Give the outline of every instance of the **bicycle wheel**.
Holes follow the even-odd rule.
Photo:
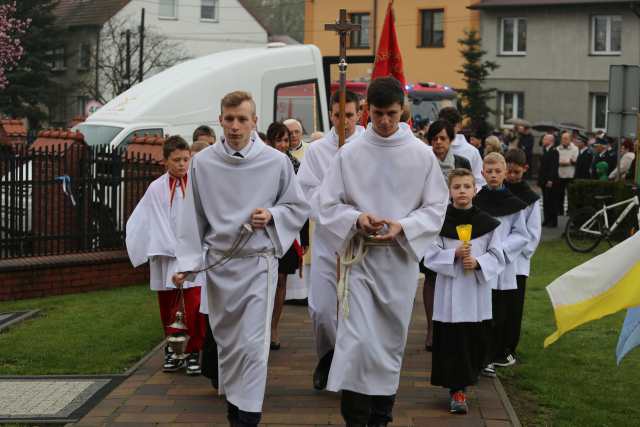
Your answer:
[[[586,207],[578,210],[572,215],[566,225],[564,237],[569,247],[576,252],[587,253],[596,248],[604,236],[604,223],[601,214],[595,218],[588,228],[588,232],[581,230],[581,227],[597,213],[593,208]]]

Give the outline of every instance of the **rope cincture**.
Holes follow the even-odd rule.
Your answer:
[[[386,241],[374,240],[359,233],[350,240],[345,249],[344,254],[340,256],[340,277],[337,288],[338,299],[342,306],[344,318],[349,318],[349,293],[350,295],[349,277],[352,266],[359,263],[364,259],[368,252],[369,247],[376,246],[396,246],[396,241]]]
[[[342,306],[343,311],[343,315],[346,319],[349,315],[349,304],[348,300],[349,294],[349,275],[351,268],[353,265],[362,261],[368,252],[368,248],[365,248],[364,241],[364,237],[357,233],[348,243],[343,255],[340,256],[340,277],[337,288],[338,298]]]

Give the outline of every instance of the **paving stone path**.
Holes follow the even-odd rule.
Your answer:
[[[166,374],[161,371],[162,354],[158,351],[131,376],[115,389],[76,425],[83,426],[227,426],[224,398],[217,396],[205,377],[187,377],[184,373]],[[503,427],[520,425],[499,381],[482,378],[478,385],[469,390],[470,413],[465,416],[448,414],[448,391],[431,385],[429,380],[431,357],[423,348],[426,321],[419,289],[415,304],[392,426],[450,426],[454,427],[471,426]],[[286,305],[284,310],[281,328],[282,349],[270,353],[268,381],[261,425],[273,427],[296,426],[344,425],[339,410],[339,395],[326,392],[317,392],[312,389],[311,374],[315,364],[311,327],[306,307]]]

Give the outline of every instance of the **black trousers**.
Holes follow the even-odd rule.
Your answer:
[[[341,401],[341,413],[348,426],[364,426],[377,423],[383,424],[392,422],[392,412],[395,400],[395,395],[387,396],[377,396],[367,395],[343,389]]]
[[[516,291],[509,291],[510,300],[507,307],[506,331],[505,346],[510,353],[515,354],[520,339],[526,288],[527,276],[521,275],[516,276],[518,287]]]
[[[213,336],[209,321],[207,316],[205,340],[203,344],[201,370],[202,368],[202,375],[210,379],[215,381],[215,384],[218,384],[218,354],[217,345]]]
[[[557,215],[558,217],[556,189],[555,186],[550,188],[543,186],[543,216],[544,214],[543,222],[545,225],[556,226],[558,222]]]
[[[491,332],[491,341],[489,354],[491,358],[490,362],[506,357],[510,350],[508,347],[508,328],[509,316],[511,301],[515,298],[516,290],[492,290],[492,306],[493,318]]]
[[[247,412],[240,410],[238,407],[227,401],[227,417],[232,427],[257,427],[260,421],[261,417],[261,413]]]
[[[555,195],[556,199],[557,213],[560,215],[564,215],[564,201],[568,186],[570,185],[573,180],[572,178],[560,178],[558,182],[558,187]]]

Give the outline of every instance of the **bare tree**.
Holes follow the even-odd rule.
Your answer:
[[[139,27],[132,24],[130,20],[111,20],[105,24],[101,31],[99,49],[92,51],[92,63],[96,64],[98,75],[98,88],[95,81],[83,81],[79,85],[86,94],[103,103],[108,101],[129,88],[139,82],[140,54],[140,38]],[[174,42],[152,28],[147,27],[144,31],[143,54],[142,66],[143,70],[143,78],[148,77],[185,60],[190,59],[182,45],[178,42]]]
[[[305,0],[248,0],[248,5],[252,10],[267,26],[272,35],[288,35],[300,42],[304,42],[304,22]]]

